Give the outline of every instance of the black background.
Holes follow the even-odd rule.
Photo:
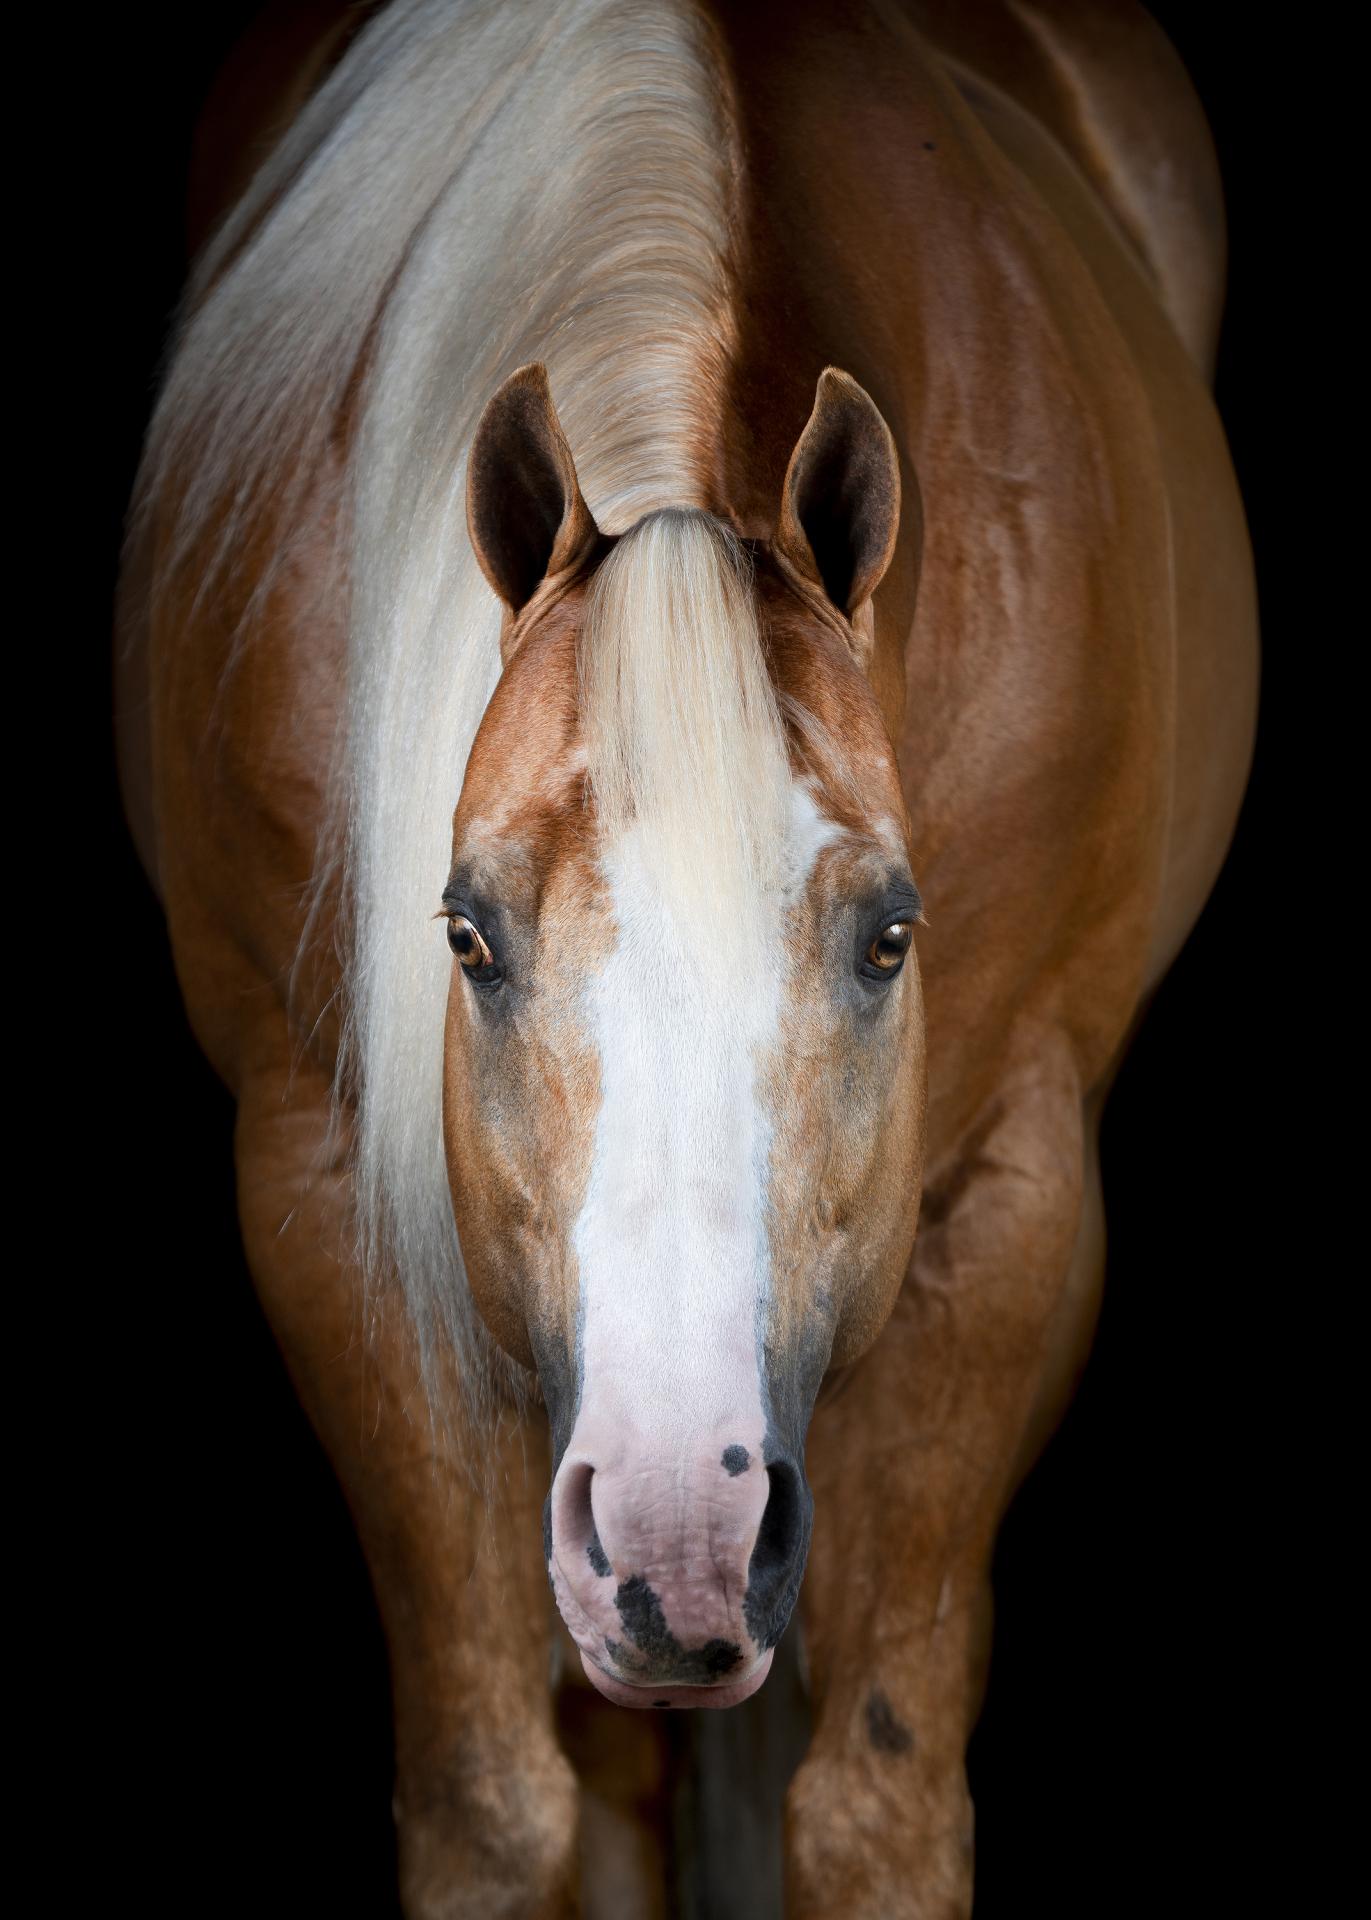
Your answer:
[[[1271,98],[1279,57],[1255,38],[1246,7],[1154,6],[1186,62],[1211,118],[1229,196],[1231,291],[1216,388],[1251,520],[1264,611],[1264,710],[1256,765],[1236,844],[1207,911],[1157,999],[1118,1083],[1103,1130],[1111,1269],[1095,1352],[1073,1410],[1007,1518],[997,1560],[997,1643],[989,1696],[969,1761],[977,1809],[978,1919],[1263,1911],[1275,1896],[1280,1796],[1292,1760],[1269,1731],[1281,1675],[1269,1603],[1285,1458],[1271,1420],[1272,1312],[1286,1278],[1278,1221],[1288,1175],[1273,1118],[1270,933],[1295,740],[1292,557],[1279,525],[1286,480],[1276,448],[1282,397],[1271,374],[1284,314],[1273,230],[1298,220],[1298,174]],[[98,1797],[109,1817],[109,1867],[143,1911],[395,1914],[385,1651],[343,1501],[293,1397],[240,1258],[233,1202],[230,1102],[189,1038],[158,913],[121,827],[108,738],[107,633],[119,529],[181,274],[183,163],[195,114],[218,61],[253,8],[218,0],[174,15],[129,9],[108,29],[93,118],[104,295],[87,319],[102,413],[89,497],[93,510],[84,670],[96,696],[100,818],[109,824],[101,887],[108,1020],[100,1083],[119,1092],[101,1152],[109,1258],[89,1466],[95,1494],[90,1584],[101,1725]]]

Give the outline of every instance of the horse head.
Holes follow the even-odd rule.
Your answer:
[[[468,521],[477,559],[503,605],[502,676],[475,739],[457,809],[443,911],[453,958],[445,1033],[444,1128],[453,1204],[475,1303],[502,1348],[537,1372],[551,1421],[555,1462],[544,1535],[553,1592],[595,1686],[621,1704],[734,1704],[759,1687],[798,1594],[813,1513],[803,1465],[806,1430],[823,1376],[868,1348],[888,1316],[912,1250],[922,1176],[924,1025],[914,933],[920,910],[894,747],[871,683],[873,597],[897,544],[901,481],[889,430],[865,392],[830,369],[788,466],[771,541],[742,541],[723,518],[695,508],[653,512],[619,536],[602,533],[586,504],[540,365],[514,374],[487,405],[468,460]]]

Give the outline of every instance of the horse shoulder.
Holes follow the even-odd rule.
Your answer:
[[[238,554],[227,577],[215,572],[212,526],[171,580],[155,578],[145,617],[150,719],[149,785],[155,829],[155,863],[180,981],[196,1036],[221,1075],[236,1091],[263,996],[280,1008],[326,1070],[336,1048],[337,902],[329,895],[331,766],[344,709],[345,631],[343,566],[333,537],[333,476],[325,476],[287,531],[266,517]],[[165,503],[154,503],[149,533],[154,542],[167,538]]]
[[[1042,770],[1042,791],[1052,805],[1071,791],[1064,781],[1089,745],[1127,736],[1160,777],[1101,814],[1106,783],[1076,780],[1080,827],[1096,822],[1114,846],[1098,872],[1117,875],[1131,860],[1135,885],[1105,916],[1103,895],[1083,918],[1069,899],[1060,904],[1089,934],[1060,959],[1071,977],[1086,963],[1079,1006],[1100,1003],[1099,983],[1115,979],[1123,996],[1102,1028],[1131,1020],[1138,1002],[1170,964],[1203,905],[1229,845],[1250,762],[1256,694],[1256,620],[1250,549],[1222,427],[1200,371],[1168,314],[1157,286],[1124,241],[1100,196],[1036,113],[994,86],[967,89],[968,105],[1039,209],[1028,230],[1036,274],[1058,289],[1057,316],[1094,427],[1065,464],[1077,466],[1091,436],[1101,448],[1115,498],[1101,500],[1093,533],[1082,519],[1067,543],[1082,560],[1110,556],[1095,583],[1084,642],[1097,657],[1125,659],[1130,600],[1140,616],[1151,696],[1143,702],[1117,674],[1098,679],[1085,711],[1056,743],[1057,771]],[[1063,842],[1057,820],[1057,871],[1077,869],[1086,836],[1077,828]],[[1143,471],[1153,475],[1155,502],[1140,514],[1123,497]],[[1023,862],[1035,888],[1054,875],[1054,862]],[[1112,920],[1110,965],[1091,952]],[[1150,830],[1125,855],[1128,817]],[[1027,561],[1019,568],[1019,593],[1032,597],[1034,569]],[[981,617],[975,594],[959,608],[959,622]],[[1038,907],[1055,912],[1050,893],[1038,893]],[[1093,314],[1091,344],[1079,324]],[[1102,1051],[1112,1059],[1123,1028]],[[1070,644],[1059,623],[1054,648]],[[1014,952],[1012,924],[1000,936]]]

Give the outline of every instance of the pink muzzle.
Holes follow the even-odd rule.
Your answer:
[[[758,1548],[767,1563],[765,1518],[772,1503],[773,1476],[763,1461],[762,1435],[720,1431],[700,1438],[687,1459],[654,1455],[651,1445],[584,1416],[578,1420],[552,1487],[550,1574],[558,1605],[594,1685],[613,1702],[630,1706],[731,1706],[761,1686],[771,1663],[770,1613],[758,1603]]]

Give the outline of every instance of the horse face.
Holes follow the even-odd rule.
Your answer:
[[[479,552],[514,613],[504,674],[474,744],[455,823],[453,865],[444,899],[454,956],[446,1032],[445,1125],[453,1201],[475,1300],[499,1342],[538,1372],[552,1423],[555,1463],[545,1536],[553,1590],[594,1684],[622,1704],[734,1704],[760,1685],[796,1597],[808,1543],[811,1502],[802,1467],[805,1430],[824,1372],[859,1355],[886,1319],[912,1248],[922,1160],[923,1022],[913,932],[919,913],[895,759],[851,637],[779,540],[742,579],[726,535],[703,515],[666,516],[625,536],[619,553],[581,532],[574,561],[520,606],[472,511]],[[711,793],[724,768],[705,766],[696,806],[612,805],[585,668],[600,567],[635,585],[673,554],[701,591],[707,624],[713,566],[731,619],[739,592],[774,731],[754,766],[736,764],[746,725],[733,738],[734,795]],[[667,717],[729,734],[727,715],[682,712],[660,685]],[[657,609],[663,628],[682,618],[680,598]],[[636,671],[625,654],[612,679]]]

